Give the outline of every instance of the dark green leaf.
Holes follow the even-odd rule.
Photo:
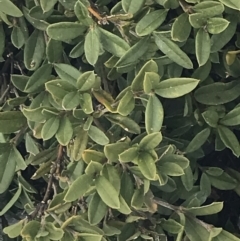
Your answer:
[[[19,8],[9,0],[2,0],[0,3],[0,8],[2,12],[8,15],[15,17],[21,17],[23,15]]]
[[[199,80],[190,78],[172,78],[160,82],[155,89],[155,93],[165,98],[175,98],[180,97],[190,92],[194,89],[195,89],[199,82]]]
[[[164,21],[167,15],[168,11],[166,10],[156,10],[146,15],[137,23],[136,28],[136,33],[140,36],[145,36],[151,33],[161,25]]]
[[[3,112],[0,112],[0,132],[6,134],[10,134],[17,131],[23,127],[26,123],[26,119],[24,115],[23,115],[21,111],[7,111]]]
[[[188,69],[192,69],[193,67],[192,61],[190,59],[176,44],[166,37],[161,33],[154,33],[154,36],[155,42],[158,47],[164,54],[168,56],[169,60],[170,59],[179,65],[183,67]]]
[[[96,186],[96,189],[99,195],[103,201],[105,203],[110,207],[115,209],[119,209],[120,207],[120,202],[118,193],[114,186],[104,177],[103,176],[99,176],[96,180],[95,182]]]
[[[210,54],[211,43],[209,34],[202,28],[200,29],[199,29],[196,35],[195,43],[196,49],[196,55],[198,62],[199,66],[203,66],[208,61]]]
[[[68,22],[58,22],[60,23],[55,23],[48,26],[47,30],[47,34],[48,34],[50,38],[61,41],[65,41],[73,39],[83,34],[86,29],[86,27],[78,23]]]
[[[159,99],[153,94],[151,95],[150,96],[146,107],[145,118],[145,122],[147,133],[149,134],[151,133],[160,131],[160,130],[162,126],[164,114],[162,105]]]
[[[79,176],[71,185],[68,190],[64,198],[65,201],[67,202],[71,202],[76,200],[84,195],[88,190],[91,186],[93,182],[93,178],[92,175],[82,174],[84,175]]]
[[[44,33],[38,30],[35,30],[28,39],[26,43],[25,42],[24,55],[24,63],[27,69],[32,70],[36,70],[40,65],[42,61],[45,51],[45,42],[43,34]]]

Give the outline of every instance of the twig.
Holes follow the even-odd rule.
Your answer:
[[[3,102],[10,89],[10,88],[9,84],[6,89],[2,95],[0,99],[0,104]]]
[[[194,13],[192,9],[192,5],[187,4],[185,1],[186,0],[179,0],[179,3],[182,8],[184,12],[189,13]]]
[[[26,130],[27,132],[28,127],[27,123],[26,125],[24,125],[21,129],[16,135],[14,138],[12,138],[10,142],[14,144],[14,145],[18,145],[17,144],[20,138],[24,133],[25,135]]]
[[[155,203],[161,206],[174,211],[177,213],[182,213],[186,216],[192,219],[196,222],[202,226],[210,232],[211,230],[214,226],[206,223],[201,220],[198,219],[194,216],[187,212],[186,208],[185,208],[181,206],[176,206],[168,203],[164,201],[159,198],[156,198],[156,196],[153,200]]]
[[[58,149],[58,152],[56,160],[53,164],[52,169],[51,167],[48,183],[47,188],[44,196],[42,201],[41,202],[33,212],[34,213],[30,214],[30,218],[32,219],[36,218],[37,215],[41,216],[44,211],[45,205],[48,201],[51,193],[52,192],[52,188],[54,179],[54,173],[55,175],[57,170],[58,172],[58,168],[60,164],[60,163],[63,153],[63,147],[61,144]]]

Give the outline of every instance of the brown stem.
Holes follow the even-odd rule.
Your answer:
[[[179,0],[179,3],[182,8],[184,12],[191,13],[193,13],[192,7],[193,6],[188,4],[184,1],[186,0]]]
[[[58,170],[63,153],[63,147],[61,144],[58,149],[58,152],[57,157],[51,169],[48,182],[47,188],[44,196],[42,201],[41,202],[30,216],[31,220],[32,219],[36,218],[37,215],[41,216],[43,214],[45,207],[45,205],[49,199],[50,195],[52,191],[52,188],[54,179],[54,175]]]

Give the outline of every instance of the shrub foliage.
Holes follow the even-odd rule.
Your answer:
[[[133,240],[238,241],[236,226],[229,220],[225,226],[219,226],[217,218],[224,205],[221,199],[213,195],[220,190],[231,190],[239,196],[240,173],[232,167],[221,165],[218,161],[200,162],[210,153],[227,151],[231,158],[240,156],[240,147],[237,135],[240,123],[240,67],[240,35],[238,31],[240,0],[17,0],[0,0],[0,80],[1,84],[0,141],[0,210],[5,240],[42,241],[58,240],[65,241],[128,241]],[[7,221],[7,217],[15,217],[19,212],[24,216],[11,226]]]

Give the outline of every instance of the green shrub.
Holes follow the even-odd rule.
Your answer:
[[[5,240],[42,241],[58,240],[65,241],[115,241],[144,240],[237,241],[237,226],[227,216],[225,224],[219,225],[218,214],[223,208],[224,200],[213,195],[225,191],[240,195],[240,174],[233,166],[238,166],[236,157],[240,157],[240,145],[237,137],[240,125],[240,58],[240,34],[237,28],[239,22],[240,0],[97,0],[93,2],[86,0],[0,0],[0,78],[1,88],[0,107],[0,212]],[[235,164],[223,165],[216,159],[204,163],[210,153],[227,153]],[[12,224],[11,218],[19,218],[20,213],[23,218]]]

